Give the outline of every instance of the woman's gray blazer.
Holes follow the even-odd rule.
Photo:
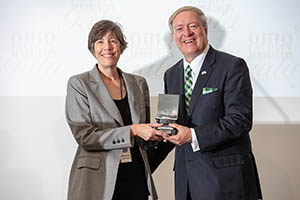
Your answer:
[[[72,77],[68,81],[66,101],[66,118],[75,139],[78,144],[78,148],[72,166],[69,181],[68,196],[68,200],[108,200],[112,199],[122,149],[134,146],[130,136],[130,126],[124,126],[121,115],[104,83],[101,78],[96,65],[92,70]],[[150,118],[149,107],[149,93],[147,84],[144,78],[120,71],[125,83],[133,124],[144,123],[148,123]],[[136,143],[140,146],[140,150],[145,166],[145,175],[147,180],[148,188],[153,200],[157,200],[157,194],[154,185],[146,152],[142,147],[142,140]]]

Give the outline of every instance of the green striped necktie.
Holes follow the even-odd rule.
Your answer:
[[[186,109],[188,113],[189,110],[190,102],[192,94],[192,82],[193,84],[192,75],[192,68],[191,70],[190,65],[188,65],[185,70],[185,83],[184,87],[185,97]]]

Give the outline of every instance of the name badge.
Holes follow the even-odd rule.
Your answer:
[[[124,149],[123,150],[123,151],[121,155],[121,163],[125,163],[132,162],[132,158],[130,148],[126,148]]]

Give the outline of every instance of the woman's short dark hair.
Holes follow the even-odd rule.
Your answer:
[[[96,23],[95,23],[90,32],[88,38],[88,48],[90,52],[94,55],[94,45],[96,41],[103,37],[106,33],[112,31],[110,32],[115,33],[116,36],[120,43],[120,49],[122,54],[127,47],[127,45],[126,38],[121,29],[121,25],[118,24],[109,20],[102,20]]]

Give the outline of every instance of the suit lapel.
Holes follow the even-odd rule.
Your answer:
[[[121,71],[122,76],[125,83],[128,99],[128,101],[131,113],[132,119],[132,123],[135,124],[139,123],[140,121],[140,113],[139,108],[140,104],[134,99],[138,99],[134,96],[140,93],[136,90],[138,90],[138,86],[137,84],[128,74],[124,73]]]
[[[174,94],[178,94],[180,95],[179,100],[179,108],[178,112],[179,116],[178,117],[178,121],[179,123],[183,123],[185,121],[186,109],[185,104],[184,87],[184,74],[183,59],[177,63],[176,72],[175,78],[178,80],[177,84],[178,84],[175,88],[174,86],[175,90],[177,88],[180,90],[178,91],[171,92]]]
[[[183,62],[183,58],[179,64],[178,62],[178,70],[177,68],[179,76],[178,78],[179,88],[179,94],[184,94],[184,71]]]
[[[122,118],[118,109],[110,94],[101,77],[98,70],[97,65],[95,65],[95,66],[89,73],[91,82],[96,83],[91,85],[92,92],[98,97],[100,103],[102,103],[105,108],[110,115],[122,126],[124,125],[123,122]]]
[[[204,87],[208,80],[210,76],[213,71],[213,67],[211,66],[215,61],[215,53],[214,49],[210,46],[210,48],[206,56],[202,68],[201,66],[201,70],[199,73],[198,78],[193,90],[192,95],[191,101],[190,103],[189,116],[191,116],[195,106],[198,101],[199,98],[202,93],[202,88]]]

